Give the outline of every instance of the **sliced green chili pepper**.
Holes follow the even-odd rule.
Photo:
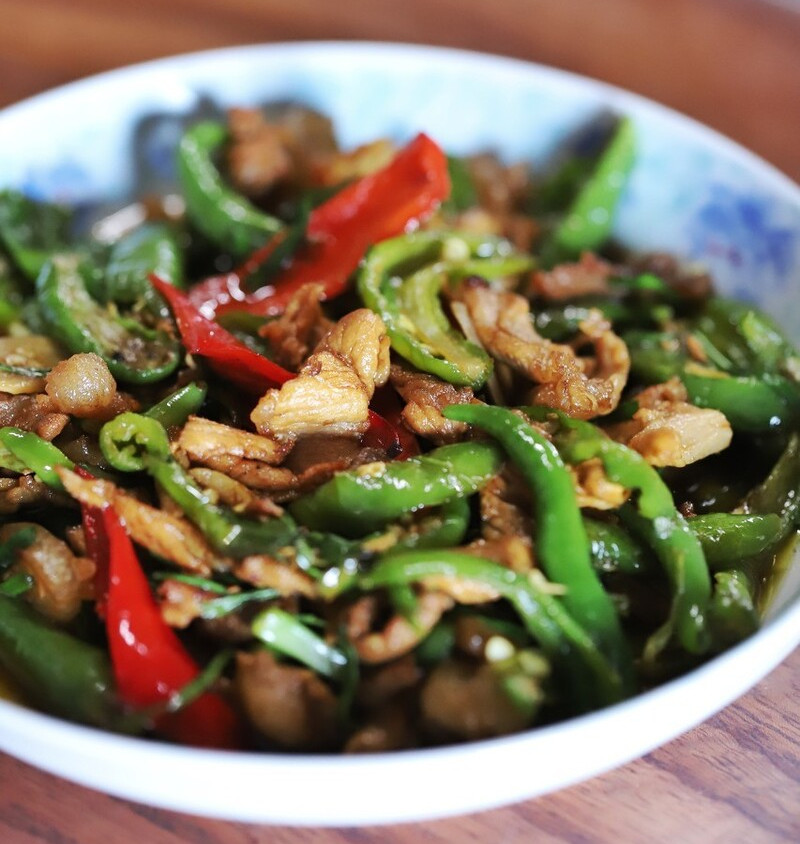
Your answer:
[[[160,380],[172,373],[181,362],[180,345],[163,332],[149,330],[136,321],[116,316],[110,308],[102,306],[89,295],[80,260],[75,256],[60,255],[46,263],[37,280],[37,293],[42,314],[55,336],[72,352],[93,352],[103,358],[116,378],[127,383],[142,384]]]
[[[148,409],[143,415],[156,420],[166,429],[184,424],[190,415],[195,414],[203,405],[207,392],[207,387],[193,382],[179,389]]]
[[[652,561],[640,544],[635,541],[624,529],[614,524],[584,517],[583,522],[585,531],[589,540],[592,564],[597,571],[603,574],[617,573],[636,575],[652,571]]]
[[[166,430],[157,420],[136,413],[123,413],[106,423],[101,430],[99,440],[104,456],[119,472],[147,471],[203,533],[216,550],[237,557],[258,553],[273,553],[292,544],[296,536],[296,528],[287,517],[259,521],[240,517],[232,511],[213,502],[172,456]]]
[[[753,598],[751,582],[744,572],[736,570],[716,572],[714,593],[709,609],[709,626],[713,635],[715,649],[722,650],[752,635],[759,627],[759,617]]]
[[[589,544],[575,495],[573,480],[552,443],[523,419],[507,408],[476,404],[472,405],[452,405],[442,410],[445,417],[478,426],[492,435],[497,440],[520,471],[533,492],[534,510],[537,527],[535,540],[537,561],[549,579],[566,587],[563,605],[586,630],[615,668],[626,691],[632,691],[633,673],[631,658],[613,602],[604,589],[591,564]]]
[[[56,252],[61,252],[70,241],[69,232],[73,215],[68,209],[58,205],[34,201],[15,190],[0,191],[0,244],[4,245],[17,267],[30,281],[34,281],[48,259]]]
[[[512,604],[529,633],[535,638],[547,656],[561,673],[568,690],[569,703],[575,711],[583,711],[617,701],[630,693],[616,671],[587,632],[566,610],[559,599],[554,597],[543,578],[518,573],[498,564],[463,552],[429,549],[387,555],[369,572],[361,576],[359,584],[364,590],[408,584],[432,577],[442,576],[477,581],[491,587]]]
[[[63,486],[54,467],[62,466],[73,470],[75,464],[55,446],[34,433],[10,426],[0,429],[0,443],[14,458],[14,466],[6,466],[14,471],[31,470],[44,483],[52,488],[62,490]],[[0,454],[0,462],[9,463],[2,460]]]
[[[615,210],[634,162],[636,141],[633,123],[629,118],[621,118],[618,123],[611,139],[598,160],[592,172],[585,180],[570,205],[563,220],[551,235],[552,251],[560,257],[577,257],[582,251],[595,249],[606,241],[611,231]]]
[[[800,526],[800,434],[792,433],[783,452],[764,481],[748,493],[744,503],[744,510],[749,513],[760,514],[779,514],[783,524],[780,537],[784,539],[788,531]]]
[[[153,313],[160,316],[170,314],[166,304],[157,294],[149,280],[149,276],[154,273],[161,279],[179,288],[184,287],[182,252],[172,229],[168,224],[160,222],[147,222],[135,229],[113,245],[102,279],[101,290],[98,297],[105,302],[113,302],[119,305],[132,305],[140,301]]]
[[[481,387],[492,372],[492,361],[485,351],[467,340],[452,327],[441,306],[439,294],[446,281],[475,275],[492,278],[516,274],[532,267],[531,259],[513,251],[509,243],[501,239],[457,233],[418,232],[383,241],[371,248],[358,275],[358,290],[363,302],[383,319],[395,351],[422,371],[429,372],[453,384]]]
[[[459,497],[446,502],[432,514],[424,514],[420,525],[416,526],[415,530],[401,537],[392,550],[406,549],[408,550],[429,548],[452,547],[459,545],[463,541],[468,528],[470,517],[470,506],[467,497]]]
[[[690,401],[699,407],[716,409],[724,414],[734,429],[752,433],[766,432],[781,427],[795,427],[800,421],[800,386],[782,376],[766,373],[756,376],[732,376],[722,373],[699,374],[687,368],[680,376],[686,388]]]
[[[474,181],[471,175],[468,164],[465,159],[448,154],[447,159],[447,165],[451,188],[449,197],[442,204],[443,210],[453,213],[463,212],[479,204],[478,196]]]
[[[729,568],[734,564],[754,558],[775,548],[785,536],[781,516],[775,513],[761,515],[730,513],[710,513],[689,518],[688,525],[701,542],[707,563],[712,569]]]
[[[710,645],[706,616],[711,594],[711,582],[701,544],[675,507],[671,493],[658,474],[638,453],[610,439],[589,423],[573,419],[562,413],[544,408],[526,408],[525,412],[532,418],[558,420],[559,428],[554,435],[554,440],[563,458],[574,465],[596,457],[600,459],[610,480],[638,493],[634,504],[624,505],[619,512],[624,522],[647,541],[660,560],[670,581],[673,593],[672,606],[668,619],[648,640],[644,654],[645,662],[652,662],[674,636],[689,653],[704,653]]]
[[[239,258],[262,246],[283,227],[281,221],[262,212],[247,199],[226,185],[213,159],[228,138],[227,130],[223,124],[214,122],[202,122],[190,128],[181,139],[178,152],[178,171],[188,215],[196,227],[216,244]]]
[[[499,469],[502,463],[502,455],[496,447],[487,443],[466,442],[440,447],[423,456],[413,457],[401,462],[367,464],[351,471],[339,473],[314,491],[292,503],[288,509],[300,523],[315,530],[328,530],[348,536],[363,536],[406,514],[422,508],[441,505],[455,498],[468,496],[482,487]]]
[[[123,715],[122,708],[116,698],[109,659],[105,652],[47,624],[22,601],[0,595],[0,663],[37,706],[64,718],[108,729],[128,731],[135,725]]]

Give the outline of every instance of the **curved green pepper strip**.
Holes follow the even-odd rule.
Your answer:
[[[140,414],[126,412],[106,423],[100,431],[99,442],[104,455],[111,465],[120,471],[129,472],[145,470],[179,506],[190,520],[195,523],[216,550],[235,557],[241,557],[257,553],[267,554],[292,545],[297,533],[294,524],[287,518],[275,518],[263,522],[240,517],[230,510],[214,503],[172,456],[166,431],[158,421]]]
[[[515,252],[507,241],[492,237],[442,232],[418,232],[383,241],[370,249],[358,274],[358,292],[366,305],[383,319],[394,350],[420,370],[431,373],[453,384],[478,388],[484,384],[492,372],[492,361],[485,351],[470,341],[452,327],[441,306],[439,292],[449,279],[474,275],[490,278],[516,274],[533,266],[530,258]]]
[[[782,517],[776,513],[763,514],[709,513],[704,515],[694,516],[687,520],[690,528],[700,541],[707,563],[711,569],[729,568],[733,565],[756,557],[775,548],[785,536]]]
[[[709,624],[714,640],[714,647],[721,651],[753,634],[759,627],[759,617],[753,598],[753,589],[750,580],[744,572],[735,569],[716,573],[714,594],[709,609]]]
[[[425,455],[398,462],[366,464],[354,470],[339,473],[314,491],[289,505],[290,512],[298,522],[314,530],[329,530],[347,536],[362,536],[379,529],[388,523],[418,509],[440,505],[459,497],[469,496],[482,487],[500,468],[503,459],[500,450],[488,443],[464,442],[435,449]]]
[[[195,414],[202,406],[206,398],[207,388],[203,385],[192,382],[177,390],[149,408],[143,415],[156,420],[166,429],[184,424],[190,415]]]
[[[596,457],[600,459],[610,480],[638,493],[634,504],[626,504],[619,511],[623,521],[648,542],[661,562],[670,581],[673,594],[671,611],[667,620],[648,640],[644,653],[645,662],[652,662],[674,636],[689,653],[704,653],[710,645],[706,614],[711,596],[711,581],[700,541],[676,509],[671,493],[658,474],[638,453],[608,438],[590,423],[573,419],[562,413],[544,408],[531,407],[524,410],[531,418],[543,420],[558,420],[560,427],[554,434],[554,441],[564,459],[573,465]]]
[[[564,607],[548,588],[548,584],[538,572],[529,575],[518,573],[491,561],[458,551],[429,549],[387,554],[368,572],[359,577],[358,585],[366,591],[381,587],[399,587],[431,577],[461,578],[479,582],[491,587],[512,604],[529,633],[535,638],[561,675],[568,688],[569,702],[576,711],[585,711],[620,700],[632,692],[621,681],[620,676],[587,632]]]
[[[0,666],[7,671],[36,705],[63,718],[111,730],[130,732],[141,726],[125,715],[115,693],[111,666],[106,652],[82,641],[62,630],[50,626],[22,601],[0,595]]]
[[[227,129],[223,124],[209,121],[192,126],[182,137],[178,151],[178,172],[188,216],[197,228],[217,245],[236,256],[241,257],[263,246],[275,234],[283,228],[281,221],[261,211],[247,199],[226,185],[212,158],[227,140]]]
[[[179,288],[184,288],[183,263],[182,253],[172,229],[168,224],[160,222],[147,222],[122,238],[113,245],[102,279],[100,300],[121,305],[132,305],[141,301],[153,314],[167,316],[170,312],[163,300],[156,292],[148,277],[154,273],[161,279]]]
[[[780,538],[784,538],[790,530],[800,526],[800,434],[795,432],[790,436],[785,448],[768,475],[763,482],[749,492],[744,501],[744,509],[747,513],[762,514],[774,513],[779,515],[783,525]]]
[[[617,525],[584,517],[583,522],[586,533],[589,540],[592,565],[601,574],[615,574],[638,575],[651,572],[653,567],[650,558],[640,544],[635,541],[627,532]]]
[[[616,608],[591,564],[589,543],[575,495],[573,481],[555,447],[526,421],[507,408],[476,404],[472,405],[451,405],[443,410],[444,417],[480,427],[496,439],[523,475],[533,494],[535,519],[537,527],[535,539],[536,555],[539,564],[549,579],[566,587],[563,599],[564,606],[589,634],[617,671],[624,689],[630,691],[633,686],[633,666]]]
[[[434,513],[428,515],[424,514],[418,529],[403,536],[392,549],[393,552],[400,549],[410,550],[417,549],[452,547],[458,546],[463,541],[468,529],[471,512],[468,497],[459,497],[446,502]]]
[[[800,386],[782,376],[766,373],[756,376],[732,376],[722,373],[699,374],[687,367],[680,375],[692,403],[699,407],[716,409],[724,414],[734,429],[752,433],[764,433],[780,427],[795,427],[800,421]]]
[[[566,215],[551,236],[555,252],[562,257],[577,257],[582,251],[596,249],[606,241],[611,232],[615,210],[634,162],[636,151],[635,127],[629,117],[620,119],[612,137],[596,164],[593,171],[584,182],[568,209]]]
[[[75,464],[54,445],[34,433],[12,426],[0,428],[0,443],[13,459],[9,461],[0,454],[0,463],[13,471],[23,472],[30,469],[45,484],[54,489],[63,490],[63,485],[54,468],[59,465],[73,470]]]
[[[165,378],[177,368],[181,360],[180,345],[163,332],[149,330],[134,320],[117,317],[109,308],[100,305],[89,295],[79,259],[74,256],[61,255],[47,262],[37,280],[37,293],[41,311],[53,334],[72,352],[94,352],[104,359],[115,378],[126,383],[141,384],[154,382]]]

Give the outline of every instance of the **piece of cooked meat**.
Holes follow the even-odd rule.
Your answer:
[[[529,488],[517,470],[513,468],[505,468],[486,483],[479,493],[482,538],[489,541],[496,540],[511,536],[527,537],[532,535],[532,502]]]
[[[0,337],[0,362],[10,367],[37,370],[48,370],[55,366],[63,358],[63,350],[47,336],[39,335],[10,336]],[[44,391],[45,378],[34,374],[27,375],[16,372],[0,371],[0,391],[16,395],[40,393]]]
[[[38,479],[32,474],[24,474],[14,478],[0,478],[0,515],[8,515],[29,507],[43,508],[49,506],[54,506],[58,507],[69,506],[71,500],[63,492],[53,489]]]
[[[584,252],[578,262],[560,264],[548,271],[535,271],[531,277],[531,292],[546,299],[557,301],[592,294],[606,295],[609,291],[609,279],[614,271],[614,267],[591,252]]]
[[[389,372],[389,341],[383,321],[369,309],[358,309],[346,315],[336,324],[301,368],[297,377],[283,384],[280,389],[270,389],[261,399],[250,416],[259,433],[282,440],[288,440],[316,433],[360,435],[368,428],[369,403],[376,387],[386,382]]]
[[[629,490],[610,480],[600,459],[594,458],[580,463],[574,466],[567,467],[572,477],[578,506],[582,508],[591,508],[600,510],[615,509],[619,508],[629,497]]]
[[[287,150],[285,134],[275,125],[267,122],[262,112],[257,109],[233,108],[228,111],[228,124],[230,139],[227,150],[228,169],[231,181],[237,189],[248,195],[259,195],[264,193],[277,182],[287,177],[292,167],[291,156]]]
[[[316,582],[308,575],[295,566],[275,559],[267,555],[251,555],[238,562],[234,570],[234,574],[238,579],[258,588],[273,588],[283,596],[298,595],[312,599],[317,596]]]
[[[594,357],[579,357],[571,346],[554,343],[539,336],[533,325],[528,301],[520,295],[491,288],[479,280],[471,280],[461,285],[457,295],[465,305],[481,343],[490,354],[531,379],[535,385],[531,393],[531,402],[562,410],[574,418],[587,419],[612,412],[618,404],[630,370],[630,359],[626,345],[611,329],[609,324],[598,311],[581,324],[582,337],[577,340],[579,344],[585,341],[593,345]]]
[[[263,325],[258,333],[269,342],[272,360],[291,371],[296,371],[311,352],[331,329],[333,324],[324,314],[321,304],[323,286],[316,284],[307,284],[301,286],[289,301],[283,314]]]
[[[16,551],[14,564],[10,568],[10,572],[29,574],[33,579],[33,587],[23,595],[41,614],[54,621],[62,623],[72,620],[79,612],[83,601],[93,598],[93,582],[95,567],[89,558],[76,556],[65,542],[35,523],[17,522],[0,527],[0,543],[4,542],[23,529],[33,529],[34,537],[31,544]]]
[[[197,416],[190,416],[183,427],[177,440],[177,447],[188,455],[191,461],[205,464],[222,456],[256,461],[274,465],[280,463],[290,449],[290,444]]]
[[[132,538],[154,554],[172,562],[190,573],[207,576],[214,570],[227,570],[230,566],[230,560],[216,555],[198,529],[187,520],[145,503],[123,492],[111,482],[99,479],[85,479],[67,469],[60,467],[56,470],[68,493],[82,503],[97,507],[112,505],[125,524]]]
[[[268,650],[261,649],[251,653],[238,652],[236,659],[235,685],[244,713],[254,728],[271,743],[288,749],[310,751],[330,750],[338,744],[338,705],[336,697],[324,681],[309,669],[280,663]]]
[[[637,395],[638,409],[631,419],[608,427],[606,431],[612,438],[639,452],[651,465],[679,467],[688,465],[727,448],[732,439],[732,429],[726,417],[717,410],[696,407],[687,401],[687,393],[679,379],[675,378],[664,384],[651,386]]]
[[[91,418],[101,420],[107,420],[125,411],[138,409],[138,403],[130,397],[117,393],[117,384],[106,363],[99,355],[92,353],[77,353],[58,363],[47,375],[45,381],[45,391],[52,401],[56,411],[81,418]]]
[[[440,411],[445,407],[452,404],[480,403],[475,399],[472,389],[468,387],[458,388],[430,374],[417,371],[400,364],[392,364],[390,371],[390,382],[407,404],[402,412],[402,418],[407,427],[418,435],[429,440],[438,445],[454,442],[462,438],[470,427],[464,423],[446,419]]]
[[[69,421],[69,416],[57,410],[56,405],[50,397],[42,393],[31,395],[13,395],[8,393],[0,392],[0,427],[13,426],[35,433],[46,440],[51,441],[63,431]]]

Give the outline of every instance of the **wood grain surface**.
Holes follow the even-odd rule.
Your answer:
[[[307,39],[369,39],[431,43],[482,50],[551,64],[627,87],[697,117],[756,151],[796,180],[800,178],[800,8],[788,0],[465,0],[91,0],[0,0],[0,106],[88,74],[163,55],[232,44]],[[140,806],[72,785],[0,754],[0,843],[11,844],[57,843],[240,844],[251,842],[352,844],[375,841],[405,844],[412,842],[681,842],[685,844],[798,842],[800,831],[800,650],[796,652],[749,694],[700,727],[646,757],[596,779],[549,796],[489,812],[425,824],[342,830],[272,828],[201,819]]]

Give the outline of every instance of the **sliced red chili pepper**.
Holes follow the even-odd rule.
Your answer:
[[[197,677],[200,670],[174,632],[164,621],[138,560],[130,537],[113,508],[109,506],[102,510],[102,522],[109,554],[109,585],[106,619],[106,626],[113,669],[119,695],[124,702],[136,708],[145,708],[163,703]],[[206,692],[183,709],[161,717],[158,721],[158,728],[170,738],[183,743],[206,747],[231,748],[239,746],[239,722],[232,708],[216,693]]]
[[[307,230],[308,244],[274,282],[249,295],[244,290],[242,280],[263,257],[254,256],[236,273],[215,277],[194,287],[189,295],[193,302],[206,314],[243,310],[259,316],[274,316],[282,312],[298,288],[312,282],[323,285],[323,299],[334,298],[346,290],[348,279],[371,244],[404,232],[432,213],[449,194],[450,186],[446,155],[426,134],[419,134],[385,167],[350,184],[311,212]]]
[[[189,353],[205,357],[217,372],[246,389],[262,394],[269,388],[278,386],[295,377],[295,375],[247,346],[213,320],[205,317],[186,295],[155,275],[151,275],[150,279],[156,289],[168,302],[173,312],[184,345]]]

